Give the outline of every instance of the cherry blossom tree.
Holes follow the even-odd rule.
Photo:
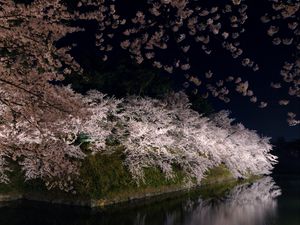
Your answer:
[[[57,49],[54,43],[66,35],[80,29],[67,26],[66,22],[75,19],[59,1],[46,2],[42,1],[35,1],[28,5],[17,4],[13,1],[0,1],[0,8],[0,116],[1,120],[0,129],[1,181],[8,182],[5,172],[9,170],[8,159],[17,161],[25,172],[26,179],[40,178],[46,181],[50,181],[49,185],[60,186],[61,189],[69,190],[66,183],[71,179],[63,179],[72,174],[76,174],[77,164],[71,158],[83,158],[83,154],[78,147],[70,145],[64,140],[78,125],[78,115],[84,117],[85,113],[82,109],[81,97],[77,95],[69,88],[56,86],[51,83],[61,80],[71,71],[80,71],[80,67],[67,52],[69,47]]]
[[[61,81],[75,73],[80,74],[84,72],[79,63],[75,61],[70,52],[75,46],[58,47],[58,41],[77,32],[84,32],[83,28],[75,26],[77,21],[97,22],[96,44],[101,53],[101,61],[109,60],[110,52],[123,50],[138,63],[148,62],[155,67],[171,73],[180,71],[186,78],[186,86],[192,84],[197,87],[204,86],[205,92],[200,93],[204,99],[210,95],[226,102],[230,101],[229,91],[234,90],[262,108],[267,107],[267,102],[261,101],[251,88],[250,82],[238,76],[229,76],[225,79],[212,82],[217,76],[212,69],[201,75],[194,74],[189,52],[193,44],[199,46],[204,56],[211,54],[215,46],[225,49],[230,55],[244,66],[254,71],[259,70],[259,65],[249,58],[240,46],[239,36],[245,32],[244,24],[247,20],[247,6],[246,1],[233,0],[220,3],[209,3],[202,5],[198,1],[178,0],[151,0],[136,4],[130,12],[124,12],[123,3],[110,0],[88,0],[76,1],[76,6],[72,7],[62,0],[47,1],[35,0],[27,4],[16,3],[12,0],[0,0],[0,182],[9,182],[10,160],[15,161],[25,173],[26,180],[39,178],[43,180],[50,189],[56,187],[66,191],[74,191],[73,180],[78,175],[81,161],[86,155],[77,142],[81,134],[88,135],[92,155],[106,150],[106,141],[112,137],[118,139],[125,148],[126,158],[124,162],[137,182],[144,181],[143,169],[149,167],[157,167],[171,180],[174,176],[173,166],[179,166],[187,175],[187,183],[194,179],[199,183],[210,168],[223,164],[230,170],[235,177],[245,177],[251,174],[269,174],[276,159],[270,152],[271,146],[267,138],[262,137],[240,124],[233,124],[225,110],[209,118],[200,115],[190,108],[190,104],[186,95],[180,92],[171,94],[162,100],[132,96],[120,100],[108,97],[98,91],[91,91],[84,95],[76,93],[69,87],[62,86]],[[266,23],[284,20],[293,37],[277,37],[280,28],[272,24],[266,31],[274,44],[295,45],[299,51],[299,28],[296,15],[299,11],[299,0],[285,2],[271,1],[274,15],[264,15],[262,21]],[[288,94],[299,98],[299,58],[294,61],[285,63],[281,72],[284,81],[288,83]],[[295,113],[288,112],[288,123],[296,126],[299,122]],[[283,85],[274,80],[271,86],[276,89]],[[282,98],[278,104],[285,106],[290,102]]]

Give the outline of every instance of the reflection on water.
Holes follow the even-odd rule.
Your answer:
[[[250,185],[242,185],[235,188],[223,199],[215,200],[203,200],[199,199],[195,201],[191,200],[187,201],[184,210],[185,217],[181,224],[188,225],[200,224],[215,225],[254,225],[266,224],[272,217],[276,216],[277,202],[276,198],[281,194],[279,187],[275,185],[274,181],[270,177],[266,177]],[[171,217],[176,217],[176,215],[172,215]],[[174,224],[173,222],[168,224]]]
[[[239,186],[230,191],[230,193],[221,199],[212,199],[204,200],[199,197],[186,197],[163,201],[140,206],[129,207],[120,209],[112,209],[104,212],[92,211],[87,209],[27,203],[20,204],[16,204],[0,208],[0,224],[11,225],[89,225],[110,225],[114,224],[119,225],[199,225],[249,225],[276,224],[278,214],[277,209],[277,198],[281,193],[280,189],[270,177],[266,177],[252,184],[247,184]]]

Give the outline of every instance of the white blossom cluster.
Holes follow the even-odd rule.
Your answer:
[[[124,122],[129,134],[128,138],[123,143],[126,148],[126,164],[136,179],[143,178],[143,168],[148,167],[158,167],[170,178],[174,177],[173,166],[178,166],[186,173],[188,178],[195,178],[198,183],[200,183],[207,170],[224,163],[235,177],[245,177],[250,174],[269,174],[277,158],[269,153],[272,147],[269,143],[269,139],[261,137],[254,131],[247,130],[242,124],[232,124],[233,120],[228,117],[229,113],[226,111],[222,111],[216,114],[211,118],[203,117],[191,109],[186,95],[180,92],[167,97],[163,101],[155,100],[148,98],[135,98],[131,97],[124,105],[124,111],[121,118]]]

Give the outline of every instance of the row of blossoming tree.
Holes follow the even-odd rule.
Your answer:
[[[151,167],[159,168],[169,180],[174,178],[175,174],[173,170],[174,166],[179,167],[186,175],[186,185],[195,180],[199,184],[207,171],[212,168],[224,164],[236,178],[254,175],[269,174],[277,158],[270,154],[271,146],[268,138],[262,138],[253,131],[246,129],[242,124],[232,124],[233,120],[228,117],[228,111],[222,111],[215,114],[210,118],[204,117],[191,109],[187,96],[182,92],[170,94],[163,100],[133,96],[120,100],[109,98],[97,91],[91,91],[85,96],[77,95],[77,100],[83,103],[86,114],[77,116],[73,115],[55,120],[36,121],[33,117],[27,121],[23,120],[13,124],[9,123],[0,124],[0,147],[1,151],[0,158],[0,172],[1,182],[9,182],[6,172],[10,170],[9,161],[13,160],[19,164],[24,172],[26,180],[41,178],[50,189],[57,186],[61,189],[68,191],[72,190],[73,179],[79,174],[80,163],[88,154],[105,153],[110,152],[107,147],[108,140],[117,140],[119,144],[125,147],[124,153],[125,157],[124,164],[130,171],[134,180],[138,183],[144,181],[143,169]],[[82,135],[87,137],[86,141],[90,143],[89,147],[90,153],[83,152],[79,140]],[[1,105],[4,110],[1,116],[5,118],[5,113],[10,111],[8,107]]]

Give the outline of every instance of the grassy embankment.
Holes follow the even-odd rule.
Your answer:
[[[171,180],[166,179],[161,171],[156,168],[147,168],[144,170],[145,174],[145,182],[138,185],[132,178],[128,170],[123,164],[124,156],[122,147],[118,147],[112,154],[102,154],[90,155],[83,161],[80,173],[80,178],[74,183],[77,193],[76,195],[68,194],[62,192],[58,190],[47,191],[42,182],[38,180],[29,181],[25,182],[21,171],[16,168],[10,175],[11,183],[7,185],[0,184],[0,194],[34,194],[38,196],[47,196],[52,198],[65,199],[94,199],[99,200],[95,205],[104,205],[108,203],[122,202],[131,199],[137,199],[157,195],[161,193],[166,193],[181,190],[184,184],[185,173],[179,168],[174,168],[175,172],[175,178]],[[204,197],[221,196],[238,184],[249,181],[234,180],[228,169],[223,164],[209,171],[206,177],[202,182],[203,186],[197,191]]]

